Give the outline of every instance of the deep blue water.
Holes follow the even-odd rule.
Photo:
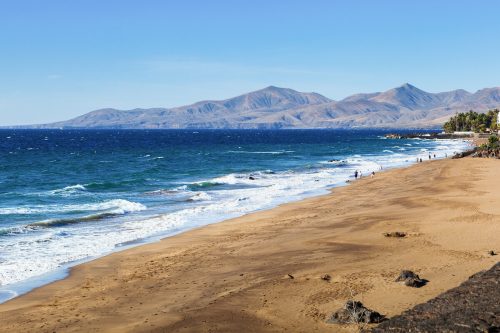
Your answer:
[[[395,140],[383,138],[385,131],[293,130],[266,131],[250,130],[63,130],[0,130],[0,290],[16,289],[22,282],[72,263],[101,255],[140,239],[162,236],[306,197],[323,193],[330,187],[343,184],[358,170],[367,175],[373,171],[412,164],[418,156],[426,158],[430,152],[440,158],[465,148],[467,144],[461,141]]]

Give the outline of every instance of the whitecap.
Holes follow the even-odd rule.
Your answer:
[[[74,185],[67,186],[61,189],[57,189],[49,192],[49,193],[54,194],[70,194],[72,193],[86,191],[87,189],[84,185],[78,184]]]
[[[210,200],[213,198],[210,195],[205,192],[199,192],[189,198],[189,200],[194,201]]]
[[[47,213],[62,213],[78,211],[96,211],[111,210],[116,213],[123,212],[123,213],[139,211],[147,209],[147,207],[143,204],[122,199],[112,199],[114,200],[105,201],[100,203],[84,204],[62,205],[58,205],[54,204],[50,205],[39,205],[15,207],[8,207],[0,208],[0,215],[8,215],[12,214],[21,215]]]

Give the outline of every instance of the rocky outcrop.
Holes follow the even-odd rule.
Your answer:
[[[400,274],[396,279],[395,281],[404,283],[405,286],[419,288],[425,285],[428,281],[424,279],[421,279],[418,275],[411,271],[407,270],[403,270]]]
[[[364,306],[361,302],[357,301],[350,300],[346,302],[343,308],[336,311],[331,316],[327,321],[327,323],[338,324],[366,323],[377,323],[381,322],[384,318],[384,316],[377,312],[369,309]]]
[[[393,317],[369,331],[374,333],[391,332],[397,333],[410,332],[418,333],[437,332],[500,332],[500,261],[490,269],[476,274],[460,285],[423,304],[418,305],[398,316]]]
[[[471,157],[484,158],[493,158],[500,159],[500,148],[492,149],[490,149],[486,148],[488,149],[479,149],[471,155]]]

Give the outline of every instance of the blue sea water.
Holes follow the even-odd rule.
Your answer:
[[[49,280],[50,274],[70,265],[102,255],[140,241],[157,239],[199,226],[311,196],[326,193],[329,188],[345,184],[357,169],[366,175],[373,171],[410,165],[419,157],[427,160],[429,152],[441,158],[467,148],[469,143],[459,140],[401,140],[384,138],[385,131],[310,130],[63,130],[0,130],[0,301]]]

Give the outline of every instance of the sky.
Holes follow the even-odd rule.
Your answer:
[[[0,126],[43,123],[69,119],[93,110],[108,107],[122,109],[180,106],[208,99],[224,99],[273,85],[308,92],[314,91],[333,99],[341,99],[353,93],[383,91],[408,82],[426,91],[437,92],[461,88],[472,91],[487,87],[500,86],[500,28],[499,23],[500,1],[490,0],[419,1],[383,0],[265,0],[184,0],[180,1],[156,0],[0,0]]]

